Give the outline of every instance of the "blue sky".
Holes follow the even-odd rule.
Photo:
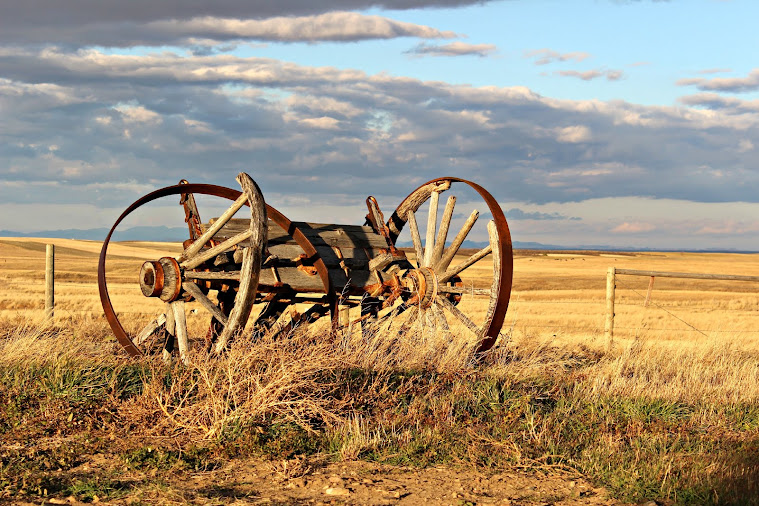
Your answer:
[[[334,0],[325,2],[224,0],[217,2],[75,0],[64,7],[54,0],[41,0],[36,4],[0,4],[0,223],[0,228],[26,231],[109,226],[125,206],[152,189],[176,183],[180,178],[233,186],[236,173],[245,169],[261,184],[268,202],[295,219],[358,222],[363,215],[363,199],[373,192],[388,211],[422,181],[445,175],[468,177],[485,185],[506,208],[514,239],[566,245],[591,244],[671,248],[759,248],[759,32],[755,27],[759,4],[745,0],[597,1],[510,0],[490,2],[463,0]]]

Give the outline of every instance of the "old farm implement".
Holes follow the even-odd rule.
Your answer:
[[[507,221],[498,203],[484,188],[470,181],[447,176],[424,183],[403,200],[386,222],[374,196],[367,199],[368,212],[365,226],[309,223],[292,221],[265,202],[256,183],[243,172],[237,178],[241,190],[206,184],[193,184],[185,182],[149,193],[130,205],[116,221],[105,240],[99,257],[98,279],[101,302],[108,322],[119,342],[132,357],[160,350],[167,357],[176,350],[183,356],[189,347],[185,302],[197,301],[211,318],[204,337],[208,349],[220,353],[245,327],[253,335],[275,335],[329,316],[334,330],[359,322],[365,329],[371,321],[399,321],[394,332],[403,333],[417,325],[424,331],[444,332],[452,339],[471,339],[479,353],[490,349],[497,340],[507,311],[512,281],[512,247]],[[139,271],[139,285],[143,295],[163,302],[160,313],[132,335],[125,330],[110,299],[106,273],[107,248],[117,226],[136,209],[157,199],[174,195],[180,196],[189,230],[189,239],[184,242],[184,250],[179,256],[146,259]],[[448,238],[457,196],[450,196],[438,221],[438,196],[458,187],[485,201],[491,219],[482,235],[484,248],[467,251],[461,248],[478,219],[478,210],[472,210],[452,240]],[[204,224],[197,209],[196,194],[218,197],[234,202],[222,215]],[[409,229],[413,253],[400,249],[396,244],[404,227]],[[427,205],[426,227],[417,225],[416,212]],[[461,281],[469,269],[477,270],[478,283]],[[239,210],[246,218],[233,218]]]

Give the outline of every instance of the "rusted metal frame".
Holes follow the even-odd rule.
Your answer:
[[[395,251],[395,247],[394,242],[391,238],[389,228],[385,225],[384,216],[379,207],[379,205],[375,197],[369,196],[366,200],[367,207],[369,212],[366,216],[366,221],[374,230],[378,234],[384,237],[391,252]]]
[[[189,231],[189,240],[193,242],[197,240],[202,234],[201,226],[202,222],[200,216],[193,193],[180,193],[180,203],[183,207],[185,212],[185,222],[187,223]],[[183,179],[178,183],[181,185],[186,185],[190,183],[187,180]]]
[[[500,251],[500,266],[501,278],[495,294],[491,293],[491,297],[495,296],[497,300],[493,316],[483,333],[483,338],[476,352],[481,353],[487,351],[495,344],[503,324],[508,307],[513,279],[513,256],[510,232],[504,213],[495,199],[489,192],[476,183],[463,179],[452,177],[442,177],[430,181],[420,186],[401,202],[386,225],[390,229],[401,231],[406,222],[406,216],[399,216],[398,209],[405,208],[404,203],[412,198],[416,192],[435,184],[449,182],[458,182],[466,184],[476,191],[487,204],[496,226]],[[393,241],[397,240],[398,235],[394,233],[391,237]]]
[[[143,205],[163,197],[185,194],[200,194],[214,196],[234,201],[238,199],[243,192],[236,190],[216,185],[195,183],[187,183],[162,188],[154,191],[142,197],[130,205],[119,217],[109,231],[102,246],[98,262],[98,284],[100,300],[107,320],[118,341],[125,349],[130,356],[139,356],[143,354],[132,341],[119,321],[109,296],[106,279],[105,266],[108,246],[115,230],[122,221],[135,210]],[[312,244],[296,226],[280,212],[267,204],[266,206],[267,216],[281,227],[301,246],[308,256],[316,259],[313,263],[317,270],[323,284],[328,301],[333,322],[337,322],[338,317],[336,299],[333,292],[327,268]]]

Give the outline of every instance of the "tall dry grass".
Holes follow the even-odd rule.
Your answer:
[[[242,335],[223,356],[209,357],[199,346],[191,351],[188,362],[164,363],[159,356],[129,359],[112,339],[102,318],[80,318],[54,325],[4,321],[0,326],[0,382],[7,391],[0,395],[9,406],[20,393],[34,391],[39,412],[34,423],[58,424],[63,432],[72,430],[67,420],[81,411],[92,427],[151,442],[170,440],[172,445],[225,445],[224,441],[255,441],[279,455],[299,455],[305,445],[339,459],[369,458],[408,464],[453,462],[493,466],[543,467],[547,465],[583,471],[629,500],[657,497],[699,502],[715,491],[740,499],[752,489],[750,448],[759,438],[759,354],[715,341],[677,350],[644,336],[609,353],[578,340],[515,332],[482,358],[473,356],[473,344],[457,335],[410,332],[402,337],[384,324],[364,332],[358,327],[333,336],[314,328],[300,328],[277,340]],[[6,410],[11,426],[25,427],[26,414]],[[630,465],[638,477],[630,481]]]

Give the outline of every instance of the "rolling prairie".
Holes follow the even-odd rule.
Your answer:
[[[581,342],[592,347],[603,347],[606,276],[607,267],[678,272],[759,275],[759,254],[697,253],[620,253],[516,251],[514,258],[514,283],[503,333],[516,340],[524,337]],[[654,338],[658,343],[691,346],[715,340],[755,350],[759,336],[759,283],[656,278],[650,304],[644,307],[649,277],[617,276],[615,338],[620,344],[641,337]],[[0,283],[0,318],[17,317],[39,319],[43,317],[45,239],[20,239],[0,238]],[[93,241],[56,240],[56,316],[61,317],[82,314],[102,315],[97,288],[97,259],[101,244]],[[159,302],[142,297],[137,282],[137,274],[142,261],[180,253],[179,244],[126,242],[111,244],[107,266],[109,289],[116,310],[135,325],[163,310]],[[463,279],[465,286],[488,287],[493,265],[487,258],[465,272]],[[486,298],[478,295],[473,298],[465,295],[462,308],[469,314],[483,312]]]

